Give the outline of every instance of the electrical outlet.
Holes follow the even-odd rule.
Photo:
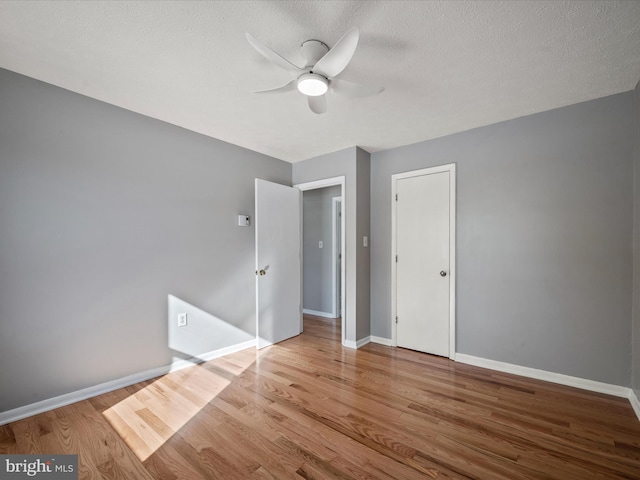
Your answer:
[[[187,325],[187,313],[182,313],[178,314],[178,327],[186,327]]]

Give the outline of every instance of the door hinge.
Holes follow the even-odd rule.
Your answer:
[[[396,255],[395,258],[395,262],[398,263],[398,255]]]
[[[396,194],[395,196],[395,200],[397,203],[398,199],[398,194]]]
[[[395,322],[397,325],[398,321],[398,316],[396,316],[395,318]]]

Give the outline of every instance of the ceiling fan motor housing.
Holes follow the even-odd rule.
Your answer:
[[[316,40],[311,39],[306,41],[301,44],[299,48],[299,52],[301,56],[305,61],[305,65],[309,68],[316,64],[329,50],[329,47],[323,42]]]

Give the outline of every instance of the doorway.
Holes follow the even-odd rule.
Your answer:
[[[392,175],[392,318],[393,345],[454,359],[455,351],[455,164]]]
[[[302,244],[303,272],[303,313],[333,319],[340,328],[340,337],[344,345],[347,322],[350,320],[344,316],[345,308],[345,296],[344,292],[345,278],[345,218],[343,214],[345,206],[345,176],[294,185],[303,192],[302,220],[303,224]]]

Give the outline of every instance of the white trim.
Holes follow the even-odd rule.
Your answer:
[[[522,376],[550,382],[563,385],[615,396],[629,398],[630,388],[571,376],[503,362],[483,358],[465,354],[457,353],[456,358],[458,362],[498,371]]]
[[[342,344],[346,346],[346,336],[347,324],[351,326],[351,318],[347,317],[346,304],[346,254],[347,256],[346,247],[346,176],[335,177],[297,184],[293,188],[297,188],[303,192],[305,191],[339,185],[341,186],[342,209],[341,224],[341,242],[342,260],[341,264],[342,268],[341,275],[341,310],[342,314],[341,333]],[[352,329],[355,331],[355,322]]]
[[[337,185],[344,185],[346,177],[344,176],[339,176],[313,181],[297,184],[293,185],[294,188],[298,188],[302,191],[311,190]]]
[[[636,395],[633,389],[629,389],[629,392],[628,397],[632,407],[639,421],[640,421],[640,401]]]
[[[337,318],[330,312],[324,312],[303,308],[303,313],[306,314],[323,317],[333,319]]]
[[[455,361],[456,315],[456,199],[456,164],[452,163],[392,175],[392,193],[391,197],[392,207],[392,230],[391,269],[392,273],[391,288],[392,311],[391,320],[392,342],[391,346],[397,346],[397,326],[395,319],[397,312],[397,298],[396,294],[397,276],[397,265],[395,258],[397,249],[396,240],[396,215],[397,203],[395,199],[397,192],[397,181],[402,179],[445,172],[449,172],[449,219],[449,274],[450,278],[449,289],[449,358]]]
[[[349,340],[343,340],[343,346],[353,349],[358,349],[371,342],[371,338],[372,337],[368,336],[354,342],[354,341]]]
[[[388,338],[373,336],[371,336],[370,339],[372,343],[381,344],[381,345],[390,346],[394,346],[393,344],[393,340]]]
[[[344,339],[342,341],[342,345],[347,348],[353,349],[357,349],[357,342],[355,342],[350,340]]]
[[[208,352],[197,357],[193,357],[187,360],[174,360],[171,364],[137,373],[59,396],[47,399],[0,413],[0,426],[9,423],[64,406],[145,381],[188,367],[249,348],[255,347],[257,341],[253,339],[244,342]]]
[[[450,250],[450,306],[449,310],[450,314],[450,338],[449,359],[456,360],[456,346],[455,342],[456,336],[456,245],[456,226],[457,222],[456,217],[457,208],[456,207],[456,165],[451,163],[450,168]]]
[[[340,222],[340,226],[342,223],[342,196],[337,196],[332,198],[332,281],[332,306],[334,317],[335,318],[341,317],[338,289],[338,276],[341,276],[342,272],[342,259],[340,259],[340,272],[338,272],[338,252],[339,248],[342,243],[341,238],[343,237],[338,238],[337,233],[337,229],[338,219]],[[338,217],[338,205],[340,209],[340,216]],[[340,232],[343,231],[341,227]]]

